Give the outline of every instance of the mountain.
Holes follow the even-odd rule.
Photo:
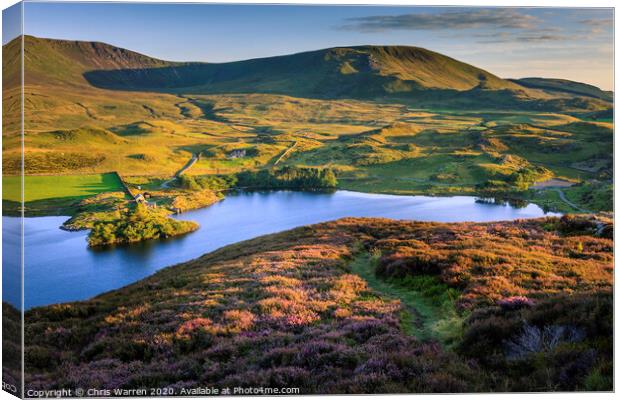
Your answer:
[[[83,75],[88,71],[130,69],[140,70],[170,66],[175,64],[143,55],[132,51],[97,42],[73,41],[37,38],[32,36],[24,36],[24,44],[25,84],[53,85],[58,84],[75,86],[90,85]],[[15,59],[20,49],[19,38],[4,46],[5,59]]]
[[[595,98],[610,102],[613,102],[613,91],[605,91],[595,86],[583,83],[563,79],[541,78],[523,78],[521,79],[511,79],[511,81],[525,87],[536,89],[541,89],[548,92],[555,93],[564,93]]]
[[[434,52],[421,48],[397,46],[364,46],[360,47],[326,49],[289,55],[218,64],[192,63],[147,69],[125,69],[89,71],[85,75],[86,79],[95,86],[106,88],[150,89],[206,93],[219,92],[267,92],[309,97],[339,97],[343,96],[370,97],[432,89],[464,91],[479,88],[498,90],[504,89],[527,91],[515,83],[501,79],[485,71]]]
[[[182,94],[263,93],[322,99],[396,99],[431,107],[448,106],[455,108],[487,107],[561,110],[570,109],[594,111],[609,108],[605,96],[593,96],[584,90],[538,90],[527,79],[523,85],[518,81],[506,80],[481,69],[435,52],[418,47],[398,46],[362,46],[333,48],[288,55],[224,63],[178,62],[165,61],[103,43],[46,39],[26,36],[24,40],[26,85],[55,85],[78,87],[83,90],[96,88],[121,91],[152,91]],[[19,49],[19,39],[4,46],[5,59],[11,59]],[[15,86],[19,83],[17,67],[13,73],[7,72]]]

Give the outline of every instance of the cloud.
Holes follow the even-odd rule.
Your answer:
[[[587,28],[589,33],[594,35],[612,31],[613,25],[613,18],[592,18],[590,19],[586,19],[578,21],[581,24],[585,25]]]
[[[478,41],[478,43],[508,43],[512,42],[525,43],[535,43],[552,42],[574,40],[578,39],[579,37],[575,35],[549,34],[515,34],[504,32],[497,32],[499,33],[473,35],[483,39]]]
[[[580,20],[579,23],[590,26],[590,27],[603,28],[611,28],[613,25],[613,19],[611,18],[592,18],[590,19]]]
[[[391,30],[443,30],[493,28],[498,29],[533,29],[540,21],[536,16],[520,13],[512,9],[478,9],[469,11],[456,11],[437,13],[424,13],[393,15],[384,15],[350,18],[346,19],[347,23],[339,27],[340,29],[364,32],[377,32]]]

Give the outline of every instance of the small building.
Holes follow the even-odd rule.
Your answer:
[[[157,205],[155,201],[148,201],[147,198],[150,198],[150,194],[146,192],[144,194],[140,193],[136,194],[134,197],[134,199],[137,203],[146,205],[149,208],[157,208]]]
[[[228,154],[228,158],[231,159],[242,158],[246,156],[246,150],[244,149],[235,149]]]

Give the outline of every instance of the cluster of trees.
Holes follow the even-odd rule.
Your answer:
[[[517,190],[522,191],[528,190],[530,186],[540,179],[540,177],[549,172],[545,168],[539,167],[531,167],[533,168],[526,167],[512,173],[509,177],[509,181]]]
[[[203,190],[207,189],[212,190],[221,190],[236,186],[237,182],[237,177],[234,175],[215,175],[195,176],[183,175],[179,178],[180,182],[180,186],[184,189],[195,191]]]
[[[216,175],[194,176],[184,175],[179,178],[179,184],[181,188],[194,191],[207,190],[222,190],[235,187],[250,188],[280,188],[303,189],[330,188],[335,188],[338,182],[335,174],[333,170],[329,168],[306,168],[286,166],[278,169],[253,171],[244,171],[236,174],[226,175]]]
[[[329,168],[304,168],[287,166],[279,169],[254,171],[245,171],[237,174],[237,186],[242,187],[271,188],[289,188],[304,189],[327,188],[335,188],[338,182],[335,174],[333,170]]]
[[[179,221],[168,217],[164,211],[148,209],[144,204],[137,204],[136,208],[112,221],[104,221],[95,223],[89,235],[88,240],[89,246],[93,247],[114,244],[138,242],[144,240],[164,238],[182,234],[196,230],[199,226],[195,223],[190,221]]]
[[[536,182],[551,174],[545,167],[523,167],[507,175],[503,175],[499,176],[495,179],[490,179],[476,186],[482,192],[494,193],[495,192],[521,192],[526,191]]]

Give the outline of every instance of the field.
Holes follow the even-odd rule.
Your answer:
[[[103,173],[99,174],[79,175],[60,175],[24,176],[24,209],[27,216],[44,215],[74,215],[78,211],[81,202],[90,198],[95,198],[99,195],[105,194],[120,193],[120,198],[126,197],[122,194],[124,189],[116,173]],[[21,201],[21,176],[3,176],[3,206],[5,215],[13,215],[19,213]]]
[[[79,103],[90,108],[92,113],[68,106],[54,107],[55,121],[29,121],[28,144],[26,148],[26,173],[31,174],[48,174],[52,172],[93,174],[98,172],[117,171],[125,176],[149,176],[153,179],[168,179],[196,154],[201,158],[187,173],[191,175],[228,175],[244,171],[286,166],[332,168],[337,171],[341,188],[353,190],[401,194],[479,194],[487,190],[504,193],[523,190],[513,185],[519,174],[532,172],[527,185],[555,177],[582,183],[608,180],[611,167],[612,124],[601,122],[586,122],[565,114],[528,112],[506,113],[483,111],[462,112],[418,110],[399,105],[357,101],[321,101],[270,95],[229,95],[185,97],[158,95],[147,102],[154,115],[125,115],[114,112],[121,105],[110,99],[80,99]],[[5,154],[5,170],[9,174],[17,164],[10,151]],[[597,200],[595,210],[608,210],[611,198]],[[209,114],[197,109],[190,113],[185,109],[194,104],[209,105]],[[247,151],[245,156],[233,159],[228,156],[238,149]],[[54,132],[40,129],[50,125],[58,126]],[[181,109],[173,106],[192,100]],[[561,202],[555,202],[553,208],[561,208]],[[528,198],[536,202],[536,197],[529,193]],[[4,138],[8,146],[12,139]]]
[[[106,192],[121,191],[123,190],[121,183],[116,174],[112,173],[103,173],[105,174],[83,175],[73,175],[25,176],[24,181],[24,201],[27,202],[51,199],[57,199],[61,198],[70,201],[74,201]],[[3,198],[12,201],[21,201],[21,196],[15,196],[21,186],[21,177],[17,176],[3,176],[3,186],[9,195]]]

